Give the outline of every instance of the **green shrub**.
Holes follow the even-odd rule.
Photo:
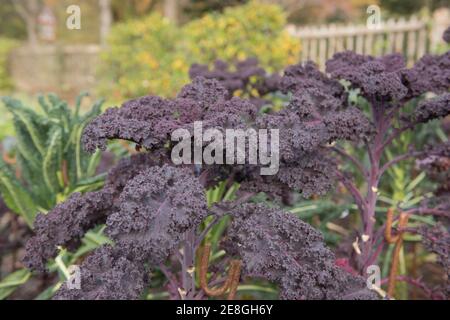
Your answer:
[[[8,90],[12,89],[13,85],[9,75],[7,63],[8,56],[13,48],[19,43],[16,40],[5,38],[0,37],[0,91]]]
[[[100,71],[103,81],[100,88],[102,93],[113,92],[112,100],[120,100],[150,94],[157,94],[171,98],[188,80],[189,66],[194,62],[208,64],[217,59],[233,62],[254,56],[258,57],[263,67],[270,71],[277,71],[286,65],[294,63],[298,60],[300,48],[299,41],[289,36],[284,27],[286,20],[282,9],[275,5],[264,4],[254,1],[242,6],[228,8],[222,13],[211,13],[182,27],[178,28],[156,13],[142,19],[125,22],[115,26],[109,39],[109,48],[103,55],[103,63]]]
[[[200,19],[191,22],[185,26],[183,31],[187,40],[183,44],[187,56],[196,58],[191,62],[210,63],[219,58],[229,62],[246,59],[254,56],[258,58],[267,71],[278,71],[286,65],[295,63],[299,57],[300,45],[298,40],[291,37],[284,29],[286,18],[281,8],[277,6],[259,3],[254,1],[242,6],[228,8],[221,14],[209,14]]]
[[[172,96],[188,79],[187,73],[188,66],[181,55],[177,54],[176,45],[181,41],[182,37],[177,28],[158,14],[154,13],[147,17],[118,24],[114,26],[108,41],[110,49],[102,55],[103,64],[100,69],[100,73],[104,81],[100,88],[102,92],[113,94],[113,100],[120,100],[126,97],[133,97],[145,95],[149,93],[158,93],[164,96]]]

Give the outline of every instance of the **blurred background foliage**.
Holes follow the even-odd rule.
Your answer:
[[[286,22],[286,15],[278,5],[263,4],[253,1],[245,5],[226,9],[220,14],[216,13],[204,15],[201,19],[195,20],[185,25],[183,29],[185,36],[189,40],[182,44],[182,48],[187,51],[188,56],[192,56],[201,63],[210,63],[219,58],[229,62],[233,62],[255,56],[260,60],[261,64],[271,72],[281,70],[285,65],[297,62],[300,51],[299,41],[291,37],[284,29]]]
[[[102,55],[102,63],[99,68],[100,84],[100,93],[112,97],[116,102],[125,98],[141,96],[155,91],[164,96],[173,95],[188,79],[187,71],[189,67],[186,56],[176,48],[183,37],[176,27],[168,20],[164,18],[158,13],[154,13],[149,16],[120,23],[114,26],[108,40],[108,48]]]
[[[287,19],[281,8],[274,5],[251,2],[245,5],[226,9],[221,13],[210,13],[179,27],[157,13],[137,20],[130,20],[114,26],[108,40],[108,48],[102,55],[103,64],[98,72],[102,79],[100,92],[111,94],[118,100],[149,94],[155,94],[172,97],[188,80],[189,66],[193,63],[210,64],[219,58],[228,62],[233,62],[255,56],[259,57],[260,63],[270,71],[280,71],[285,65],[297,62],[300,51],[300,42],[288,35],[284,28]]]
[[[19,41],[15,39],[11,38],[3,37],[0,36],[0,92],[5,90],[9,90],[13,88],[13,83],[9,75],[9,70],[7,62],[8,56],[13,48],[19,45]]]
[[[55,39],[51,42],[41,41],[37,44],[52,45],[59,47],[67,45],[105,44],[101,32],[102,26],[110,30],[95,81],[96,85],[90,88],[114,102],[127,98],[155,93],[170,97],[188,80],[187,71],[192,62],[209,63],[218,58],[230,61],[256,55],[269,71],[278,71],[284,66],[297,61],[302,43],[289,37],[284,29],[287,23],[299,25],[333,23],[363,23],[367,17],[366,8],[374,3],[381,7],[383,18],[401,15],[405,16],[418,13],[425,14],[438,7],[450,5],[444,0],[410,0],[406,1],[378,0],[184,0],[3,0],[0,9],[0,93],[13,90],[6,59],[14,47],[9,39],[17,40],[22,45],[30,39],[30,29],[38,36],[40,28],[39,18],[46,10],[52,13],[55,23]],[[66,26],[68,5],[78,5],[81,10],[82,26],[81,30],[69,30]],[[73,90],[64,97],[73,101],[78,90]],[[33,15],[34,19],[25,19],[20,9]],[[68,88],[54,88],[59,94]]]

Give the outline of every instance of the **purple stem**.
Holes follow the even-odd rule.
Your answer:
[[[341,183],[342,183],[351,194],[354,199],[357,206],[361,213],[362,214],[364,213],[366,209],[366,205],[364,200],[361,194],[355,184],[350,179],[346,177],[344,173],[339,170],[336,170],[336,175]]]
[[[179,285],[178,279],[176,277],[165,265],[160,265],[159,268],[169,282],[168,283],[168,289],[171,299],[175,300],[179,300],[180,298],[178,291]]]
[[[182,263],[182,270],[183,288],[186,292],[185,299],[189,300],[195,298],[196,294],[194,274],[195,273],[187,271],[192,270],[195,265],[195,230],[189,230],[185,235],[185,240]]]
[[[211,222],[209,224],[201,233],[197,238],[195,241],[194,245],[195,251],[199,246],[210,230],[217,224],[220,219],[220,217],[219,216],[215,216]]]
[[[353,156],[349,154],[344,150],[340,148],[335,146],[330,149],[336,152],[345,158],[346,158],[352,162],[359,170],[363,175],[366,179],[369,175],[369,173],[368,171],[360,161]]]
[[[399,162],[412,157],[418,157],[422,155],[426,154],[426,152],[412,151],[405,154],[401,155],[400,155],[394,158],[388,162],[384,164],[382,168],[380,170],[380,176],[388,169]]]
[[[385,137],[392,121],[386,117],[385,112],[386,109],[384,105],[373,100],[371,106],[373,118],[377,131],[372,143],[366,143],[368,150],[370,162],[369,178],[367,182],[367,194],[365,199],[366,205],[366,209],[363,215],[364,233],[365,235],[369,236],[369,240],[362,246],[362,261],[366,262],[363,266],[363,273],[368,263],[372,254],[374,241],[373,237],[374,233],[375,217],[375,211],[377,199],[378,185],[381,173],[380,168],[381,157],[384,151]]]

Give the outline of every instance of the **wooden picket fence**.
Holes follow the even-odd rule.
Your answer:
[[[408,64],[411,64],[428,51],[429,45],[429,32],[426,21],[420,20],[414,16],[408,19],[393,19],[383,22],[376,28],[369,28],[365,25],[331,25],[308,27],[298,27],[290,25],[286,28],[290,34],[300,39],[302,47],[301,58],[303,61],[310,60],[316,62],[323,70],[326,60],[333,56],[334,53],[346,50],[352,50],[362,54],[368,54],[377,56],[389,53],[398,52],[403,54],[407,60]]]

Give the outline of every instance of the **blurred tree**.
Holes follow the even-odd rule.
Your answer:
[[[105,44],[106,43],[106,39],[110,31],[111,26],[112,22],[112,13],[111,0],[99,0],[100,14],[100,40],[101,44]]]
[[[27,37],[30,44],[37,44],[39,40],[38,33],[39,29],[38,18],[45,7],[50,8],[56,17],[56,40],[60,43],[99,43],[101,32],[107,32],[108,19],[105,13],[108,9],[107,3],[113,0],[100,0],[96,1],[90,0],[1,0],[2,4],[0,7],[0,18],[2,27],[0,35],[13,35],[13,37]],[[81,9],[81,30],[69,30],[66,26],[66,20],[68,16],[67,9],[71,5],[78,5]],[[7,19],[3,19],[6,15]]]
[[[177,24],[179,20],[179,4],[178,0],[164,0],[164,5],[163,10],[164,12],[164,16],[174,23]]]
[[[0,22],[1,20],[0,36],[2,37],[20,39],[24,39],[27,37],[26,30],[25,26],[21,18],[18,14],[12,2],[4,1],[0,7]]]
[[[36,45],[38,40],[37,33],[37,17],[41,10],[43,5],[43,0],[8,0],[14,7],[16,11],[21,18],[24,22],[26,26],[27,36],[29,44]]]
[[[183,23],[202,16],[207,13],[215,11],[222,12],[224,8],[247,3],[249,0],[112,0],[112,5],[113,17],[114,21],[123,21],[131,18],[144,16],[152,12],[157,11],[173,22],[178,23]]]

